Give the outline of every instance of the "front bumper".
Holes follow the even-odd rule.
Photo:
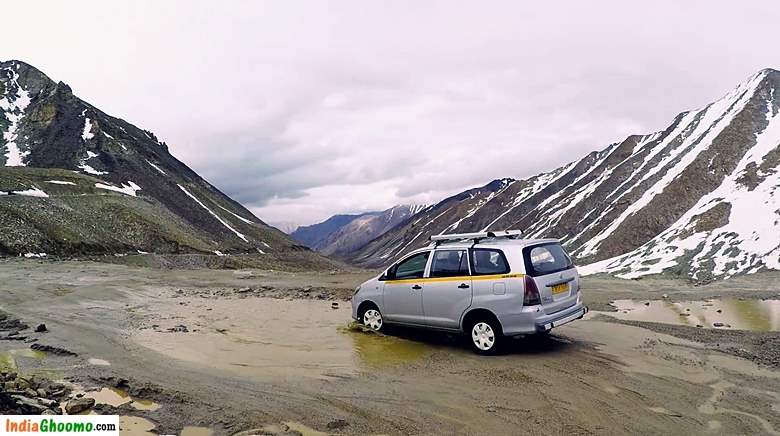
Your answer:
[[[588,307],[580,303],[570,308],[554,314],[540,317],[536,319],[535,323],[537,332],[545,332],[570,322],[581,318],[589,311]]]

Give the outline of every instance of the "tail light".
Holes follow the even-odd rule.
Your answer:
[[[524,281],[524,306],[528,306],[537,305],[541,304],[541,301],[539,292],[535,282],[531,276],[525,276]]]

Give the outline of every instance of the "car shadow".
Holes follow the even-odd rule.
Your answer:
[[[552,333],[547,335],[529,335],[504,338],[503,346],[498,355],[524,355],[551,354],[570,351],[579,348],[583,345],[569,338]],[[471,353],[472,349],[468,339],[464,335],[417,328],[397,326],[387,326],[385,333],[387,335],[432,346],[446,348]]]

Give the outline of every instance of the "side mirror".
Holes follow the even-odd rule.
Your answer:
[[[387,280],[392,278],[393,274],[393,267],[386,269],[382,274],[379,279],[381,281]]]

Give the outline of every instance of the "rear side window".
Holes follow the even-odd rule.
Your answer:
[[[465,276],[469,276],[468,259],[465,250],[447,250],[445,251],[436,251],[432,263],[430,277],[444,277]]]
[[[509,266],[504,255],[500,250],[494,249],[471,249],[473,275],[505,274],[509,272]]]
[[[573,266],[573,262],[569,256],[559,244],[555,243],[539,245],[524,248],[524,256],[527,270],[530,275],[537,276],[550,274],[568,269]]]
[[[399,263],[396,267],[392,278],[400,280],[403,279],[423,278],[425,269],[430,252],[425,252],[413,256]]]

